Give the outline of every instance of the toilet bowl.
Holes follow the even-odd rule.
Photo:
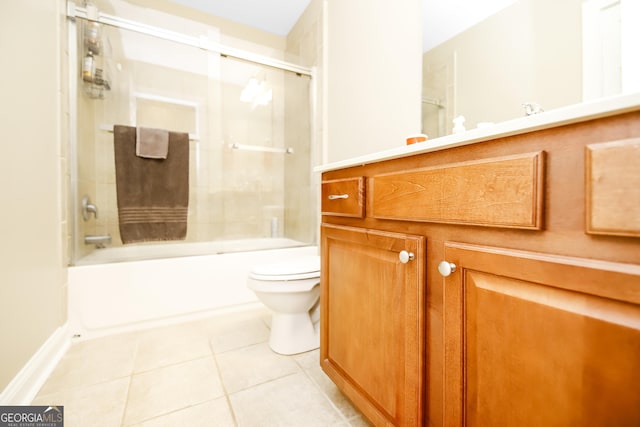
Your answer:
[[[247,281],[247,285],[256,295],[260,301],[272,311],[271,329],[269,343],[271,349],[277,353],[287,355],[305,352],[319,347],[319,326],[320,256],[306,256],[289,259],[285,261],[253,266]]]

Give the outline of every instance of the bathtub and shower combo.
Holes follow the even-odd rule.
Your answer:
[[[246,41],[221,36],[216,27],[139,7],[119,0],[100,1],[100,10],[92,6],[79,7],[70,2],[69,11],[69,133],[70,213],[69,324],[74,334],[85,338],[223,312],[252,308],[260,305],[255,295],[245,284],[252,265],[292,257],[317,254],[317,181],[310,168],[319,154],[312,141],[313,70],[223,44],[248,45]],[[187,235],[181,240],[123,244],[120,231],[113,128],[118,125],[159,129],[189,134]]]

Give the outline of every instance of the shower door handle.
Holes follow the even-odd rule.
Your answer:
[[[347,194],[334,195],[332,194],[333,195],[328,195],[328,199],[331,200],[341,199],[345,199],[349,198],[349,195]]]

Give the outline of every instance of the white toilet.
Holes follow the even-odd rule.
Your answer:
[[[305,352],[319,347],[319,326],[320,256],[303,256],[289,259],[285,261],[259,265],[254,266],[249,275],[247,286],[254,291],[259,300],[272,311],[271,330],[269,344],[272,350],[277,353],[287,355]]]

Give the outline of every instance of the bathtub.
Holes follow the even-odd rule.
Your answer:
[[[222,247],[231,252],[208,254],[201,254],[205,244],[176,243],[172,244],[126,246],[96,250],[89,260],[85,259],[68,269],[68,325],[73,335],[83,339],[167,324],[226,312],[253,309],[261,306],[253,292],[246,287],[246,279],[252,265],[256,264],[318,253],[317,246],[304,246],[257,250],[261,247],[273,248],[273,239],[260,239],[243,242],[237,241],[215,244],[216,249]],[[167,258],[158,258],[159,252],[172,255]],[[127,256],[132,257],[135,252],[136,260],[125,260]],[[279,239],[284,246],[287,239]],[[244,246],[252,250],[241,251]],[[178,257],[176,250],[182,251]]]

